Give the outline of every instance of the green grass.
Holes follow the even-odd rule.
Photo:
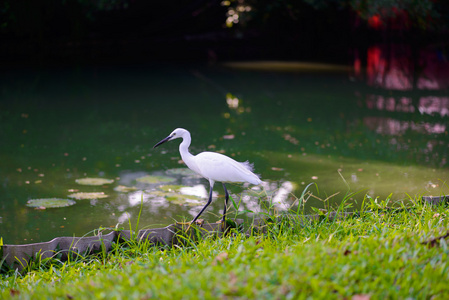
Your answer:
[[[431,246],[424,243],[449,231],[448,206],[433,207],[415,202],[412,209],[394,210],[379,209],[389,201],[378,203],[371,199],[365,199],[364,211],[360,211],[358,216],[334,220],[324,217],[319,221],[306,221],[301,224],[296,217],[290,216],[277,223],[268,225],[267,232],[248,235],[236,231],[223,238],[211,236],[199,241],[186,240],[185,247],[155,247],[144,241],[130,241],[124,244],[115,244],[112,252],[65,262],[50,261],[36,266],[26,274],[22,275],[17,272],[10,272],[0,276],[0,299],[15,295],[22,299],[50,298],[73,299],[93,299],[97,298],[120,299],[284,299],[349,299],[357,295],[367,295],[373,299],[449,299],[449,251],[447,239],[439,239]]]

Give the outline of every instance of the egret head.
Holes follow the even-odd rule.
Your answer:
[[[190,133],[186,130],[182,128],[177,128],[168,136],[156,144],[153,148],[155,148],[164,143],[171,140],[178,138],[182,138]]]

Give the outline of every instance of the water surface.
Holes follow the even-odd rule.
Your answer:
[[[241,161],[250,160],[264,181],[264,188],[275,202],[278,210],[287,210],[310,182],[318,184],[312,190],[316,198],[311,197],[304,208],[307,213],[311,206],[323,207],[322,199],[328,198],[336,206],[348,192],[360,192],[351,198],[358,206],[366,193],[374,198],[404,201],[417,195],[433,195],[448,194],[448,128],[449,94],[446,87],[435,89],[423,88],[400,90],[390,86],[373,85],[348,69],[271,71],[240,69],[221,66],[156,64],[143,66],[95,67],[11,71],[1,77],[0,128],[1,189],[0,200],[0,235],[6,244],[20,244],[50,240],[57,236],[81,236],[98,227],[128,226],[128,219],[135,225],[142,198],[144,203],[140,226],[160,227],[179,220],[192,218],[202,207],[169,202],[163,197],[151,196],[160,192],[157,185],[137,183],[137,178],[147,175],[167,175],[166,170],[183,167],[178,150],[179,139],[152,150],[153,145],[178,127],[187,128],[192,134],[191,152],[219,151]],[[28,200],[39,198],[65,198],[74,191],[89,192],[104,192],[109,198],[92,200],[78,200],[75,205],[63,208],[36,210],[25,205]],[[261,210],[258,198],[248,185],[230,184],[228,188],[236,201],[243,199],[240,209]],[[207,180],[190,176],[169,175],[177,179],[172,183],[192,187],[186,193],[195,194],[205,204],[208,186]],[[217,183],[213,197],[218,197],[203,216],[208,221],[218,221],[223,204],[223,188]],[[85,177],[101,177],[115,180],[113,184],[96,187],[78,185],[74,180]],[[113,191],[117,185],[136,186],[136,191],[125,193]]]

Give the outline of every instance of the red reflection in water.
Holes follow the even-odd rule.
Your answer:
[[[366,107],[369,109],[373,109],[381,111],[397,112],[412,113],[417,109],[420,114],[436,115],[440,115],[442,117],[449,116],[449,97],[426,96],[419,99],[417,106],[415,105],[410,97],[400,97],[396,99],[395,97],[387,97],[380,95],[367,95],[366,100]]]
[[[415,105],[410,97],[401,97],[397,98],[378,95],[368,95],[366,98],[366,107],[369,109],[382,111],[408,113],[414,113],[417,109],[420,114],[439,115],[442,117],[449,116],[449,97],[439,97],[431,96],[421,97],[416,105]],[[399,135],[404,133],[409,130],[415,131],[420,133],[429,134],[440,134],[446,132],[447,126],[443,123],[418,123],[411,121],[402,121],[384,117],[373,117],[364,117],[364,124],[372,130],[380,134]]]
[[[435,90],[444,89],[449,87],[449,61],[442,51],[435,49],[425,49],[417,52],[417,56],[413,56],[411,45],[390,44],[392,45],[378,45],[370,47],[367,52],[367,64],[366,73],[368,85],[380,87],[393,90],[401,90],[422,89]],[[360,60],[357,54],[354,59],[354,70],[359,69]],[[356,71],[355,74],[360,74]]]
[[[415,111],[415,108],[412,103],[412,99],[407,97],[402,97],[397,100],[393,97],[387,97],[375,95],[368,95],[366,100],[366,104],[367,108],[371,109],[384,110],[392,112],[409,112],[411,113]]]
[[[367,52],[366,80],[368,85],[399,91],[422,90],[439,90],[449,88],[449,62],[442,52],[428,48],[414,53],[409,45],[390,44],[392,45],[378,45],[370,47]],[[422,96],[415,98],[409,94],[398,96],[372,95],[367,95],[364,100],[366,107],[373,110],[402,113],[415,113],[434,115],[441,117],[449,116],[449,96]],[[395,135],[400,135],[408,131],[413,131],[425,134],[441,134],[447,130],[447,126],[444,122],[428,123],[423,123],[411,121],[398,120],[385,117],[374,116],[364,118],[364,125],[380,134]],[[355,74],[360,74],[360,59],[357,52],[354,59]]]
[[[449,87],[449,61],[447,57],[440,51],[436,50],[430,51],[430,50],[422,53],[420,59],[420,63],[423,67],[423,70],[417,81],[417,89],[424,89],[435,90],[444,89]]]
[[[419,108],[418,108],[421,114],[427,114],[431,115],[435,114],[439,114],[442,116],[449,116],[449,97],[442,97],[429,96],[425,97],[421,97],[419,101]]]
[[[416,51],[407,45],[377,45],[369,48],[366,53],[366,64],[365,75],[360,65],[362,60],[360,53],[355,52],[354,63],[354,75],[361,80],[366,79],[367,85],[396,92],[375,92],[379,94],[369,94],[357,93],[361,98],[364,109],[375,111],[371,116],[363,117],[363,124],[370,130],[380,135],[385,135],[389,145],[382,145],[390,150],[406,153],[409,158],[425,162],[435,162],[441,167],[447,166],[447,133],[449,129],[449,123],[443,119],[449,117],[449,96],[440,92],[436,93],[435,90],[444,90],[449,88],[449,61],[443,51],[439,51],[435,48]],[[429,115],[434,117],[425,117],[421,118],[420,115]]]
[[[425,122],[418,123],[411,121],[402,121],[390,118],[380,117],[365,117],[363,120],[365,126],[379,134],[394,135],[401,135],[409,131],[415,131],[420,133],[429,134],[438,134],[446,132],[446,125],[439,123],[423,123]]]
[[[367,58],[367,84],[374,86],[379,86],[387,89],[402,90],[409,90],[413,88],[411,72],[409,64],[410,64],[408,57],[412,55],[411,54],[409,49],[401,49],[403,53],[399,54],[399,48],[391,47],[390,51],[383,49],[377,45],[368,49]]]

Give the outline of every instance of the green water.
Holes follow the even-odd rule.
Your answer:
[[[291,205],[309,183],[315,182],[314,195],[323,199],[335,194],[330,200],[335,206],[348,191],[362,191],[352,199],[359,204],[365,194],[384,199],[390,195],[393,200],[407,201],[408,196],[449,194],[447,183],[449,177],[448,156],[448,91],[417,91],[401,92],[369,87],[362,81],[355,81],[345,72],[274,72],[237,70],[219,66],[169,65],[158,64],[135,67],[101,67],[11,71],[1,75],[0,128],[0,235],[6,244],[22,244],[49,240],[58,236],[81,236],[98,227],[122,226],[128,228],[128,217],[135,225],[143,191],[145,190],[141,226],[161,227],[178,220],[193,218],[201,207],[172,203],[161,198],[150,198],[157,186],[137,184],[135,179],[148,174],[166,175],[165,170],[181,167],[177,140],[152,150],[153,145],[178,127],[187,128],[192,134],[191,152],[220,151],[240,161],[250,160],[264,181],[264,187],[279,204],[280,211]],[[81,200],[69,207],[41,210],[29,208],[25,205],[28,200],[39,198],[65,198],[74,191],[87,192],[104,192],[109,198],[94,200]],[[259,210],[257,197],[247,196],[249,187],[233,184],[228,187],[235,200],[243,199],[241,209]],[[214,197],[218,197],[203,216],[208,221],[218,220],[223,204],[223,188],[217,183]],[[194,193],[207,194],[208,184],[204,179],[178,176],[175,183],[195,187]],[[77,185],[74,180],[85,177],[101,177],[115,180],[114,184],[97,187]],[[136,186],[138,191],[120,194],[112,189],[117,185]],[[309,211],[311,206],[323,207],[323,202],[310,197],[304,210]]]

